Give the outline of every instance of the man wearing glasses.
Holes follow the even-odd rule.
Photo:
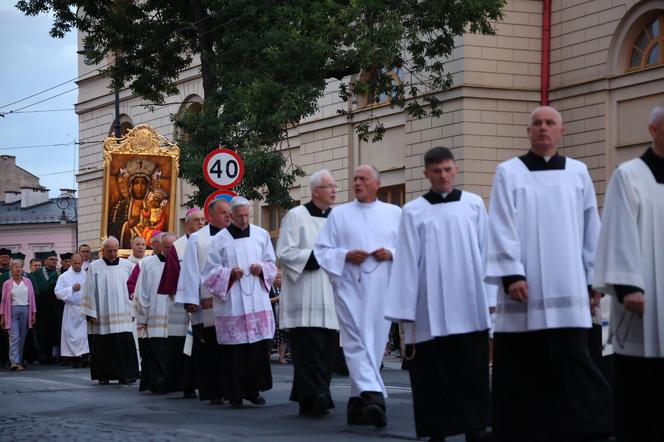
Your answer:
[[[280,298],[279,321],[281,329],[288,329],[294,367],[294,379],[290,399],[299,403],[299,413],[305,415],[326,415],[334,405],[331,397],[330,384],[334,359],[338,345],[338,323],[335,310],[332,287],[328,277],[320,266],[313,252],[314,244],[331,211],[331,205],[335,202],[337,186],[330,172],[324,169],[314,173],[310,179],[311,201],[289,211],[283,220],[277,247],[277,256],[281,264],[284,277]]]

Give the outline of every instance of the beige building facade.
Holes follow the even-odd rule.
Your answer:
[[[454,86],[449,90],[435,93],[443,102],[443,116],[413,119],[397,108],[391,108],[385,96],[379,103],[368,103],[362,96],[346,104],[338,96],[339,81],[330,80],[317,112],[290,130],[285,153],[308,174],[325,167],[331,170],[339,186],[338,203],[352,199],[352,171],[358,164],[374,164],[383,174],[381,199],[401,204],[426,192],[427,184],[422,174],[422,156],[429,148],[440,145],[452,148],[461,167],[457,182],[462,189],[480,194],[488,201],[495,168],[499,162],[523,153],[527,147],[526,126],[529,114],[541,101],[543,13],[545,1],[540,0],[509,0],[495,36],[463,35],[446,67],[453,74]],[[607,181],[616,165],[641,153],[649,141],[647,128],[649,112],[656,103],[664,103],[664,0],[552,0],[551,5],[550,72],[548,94],[551,104],[562,112],[566,130],[561,152],[585,162],[589,167],[601,205]],[[112,93],[108,90],[106,81],[92,73],[79,82],[78,104],[80,149],[79,195],[80,199],[79,236],[82,242],[93,243],[99,239],[102,182],[101,153],[103,139],[111,133],[114,114]],[[163,136],[173,139],[173,116],[204,99],[198,70],[195,66],[183,73],[179,82],[180,95],[167,98],[168,104],[150,111],[145,109],[140,98],[131,96],[129,91],[120,91],[123,129],[143,122],[152,125]],[[253,222],[263,225],[276,237],[283,210],[256,203]],[[374,143],[362,142],[354,131],[358,124],[369,119],[382,123],[386,129],[384,140]],[[308,177],[302,177],[291,191],[294,199],[303,203],[309,200]],[[184,183],[179,184],[179,203],[189,191]],[[405,74],[394,68],[394,81],[402,80]],[[80,62],[80,74],[94,70]],[[348,111],[348,115],[338,115],[339,108]]]

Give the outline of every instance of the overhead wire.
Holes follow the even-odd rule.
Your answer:
[[[18,100],[0,106],[0,109],[2,109],[45,93],[74,81],[80,80],[90,74],[94,74],[111,65],[113,63],[109,62],[105,64],[80,75],[74,78],[37,92]],[[210,14],[183,27],[171,31],[159,38],[156,38],[144,46],[144,49],[150,49],[175,34],[185,30],[217,15],[220,11],[216,13]],[[220,27],[222,25],[218,25],[198,35],[204,35]],[[21,109],[43,102],[42,101],[25,106]],[[3,113],[5,114],[13,113],[11,111]],[[173,48],[165,48],[164,50],[170,50]],[[50,98],[55,98],[57,95]]]

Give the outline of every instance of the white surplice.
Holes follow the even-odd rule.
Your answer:
[[[394,256],[401,210],[398,206],[377,201],[370,203],[361,203],[356,200],[333,209],[315,244],[315,257],[330,277],[334,289],[336,310],[340,328],[340,337],[350,374],[352,396],[357,396],[362,392],[381,392],[387,396],[380,369],[388,338],[391,323],[384,316],[384,304],[392,264],[391,260],[378,262],[371,255],[360,266],[346,262],[347,251],[358,249],[371,252],[381,248],[389,249]]]
[[[97,324],[93,326],[88,325],[88,333],[93,334],[99,334],[103,335],[133,331],[134,327],[132,319],[132,302],[129,298],[127,286],[127,282],[134,265],[126,259],[120,258],[117,265],[107,265],[104,259],[95,260],[90,266],[87,272],[83,300],[81,305],[83,314],[97,319]]]
[[[304,270],[313,250],[316,239],[327,218],[312,216],[304,205],[290,210],[283,219],[280,230],[280,234],[277,246],[277,256],[282,266],[283,275],[279,306],[279,324],[281,329],[286,329],[298,327],[317,327],[338,330],[338,322],[334,305],[334,297],[331,284],[327,275],[323,269],[311,270]]]
[[[513,158],[498,165],[493,184],[489,214],[489,237],[487,275],[488,281],[500,285],[497,306],[495,332],[520,332],[567,327],[591,328],[588,288],[593,278],[593,262],[599,234],[600,224],[593,184],[585,164],[567,156],[564,169],[537,171],[530,171],[520,158]],[[524,275],[528,283],[529,298],[526,302],[515,301],[505,294],[501,282],[501,276]]]
[[[188,304],[198,305],[198,311],[190,315],[192,325],[201,324],[205,327],[211,327],[215,325],[215,321],[214,312],[212,307],[214,302],[221,302],[218,300],[214,300],[212,295],[202,284],[201,272],[205,265],[209,246],[212,237],[210,233],[210,225],[208,224],[198,231],[190,235],[188,244],[185,250],[183,258],[181,262],[181,268],[175,300],[179,305]]]
[[[269,291],[276,274],[275,256],[269,233],[260,227],[251,224],[249,228],[249,237],[234,239],[228,229],[222,230],[213,237],[210,243],[206,263],[202,273],[205,287],[222,302],[214,302],[215,326],[218,343],[231,345],[252,343],[273,338],[275,330],[274,316],[269,298]],[[231,279],[231,271],[235,266],[244,270],[244,275],[229,286]],[[260,264],[263,272],[261,276],[252,275],[249,268],[253,264]]]
[[[64,307],[61,332],[61,355],[68,357],[76,357],[89,353],[88,339],[87,334],[87,322],[80,305],[81,305],[86,276],[86,271],[75,272],[71,266],[67,271],[60,275],[55,286],[55,293],[56,297],[64,302]],[[73,289],[74,284],[79,284],[81,289],[74,291]]]
[[[385,305],[385,318],[395,322],[404,321],[406,343],[410,344],[428,341],[435,338],[490,329],[489,314],[489,303],[485,287],[485,265],[488,219],[482,198],[474,194],[463,191],[458,201],[432,204],[422,196],[404,205],[400,224],[398,244]]]
[[[169,296],[156,293],[164,268],[164,264],[157,255],[152,255],[142,260],[140,272],[136,285],[134,296],[138,303],[136,322],[138,324],[147,324],[146,335],[150,338],[167,338],[169,335],[169,311],[170,303]]]
[[[629,356],[660,358],[664,357],[664,184],[658,183],[646,163],[640,157],[619,165],[609,182],[605,198],[602,228],[596,262],[594,285],[598,291],[615,295],[615,285],[626,285],[642,288],[645,298],[644,318],[625,310],[624,305],[613,298],[611,305],[611,326],[613,334],[613,350],[617,353]]]

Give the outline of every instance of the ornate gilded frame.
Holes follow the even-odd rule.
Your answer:
[[[109,137],[105,139],[103,147],[103,168],[102,213],[100,233],[100,242],[109,236],[109,228],[111,224],[109,213],[114,204],[127,197],[122,197],[122,191],[121,186],[125,185],[128,189],[132,184],[121,183],[121,174],[115,171],[128,165],[131,160],[140,159],[156,164],[160,172],[159,182],[168,179],[168,202],[165,207],[168,207],[168,228],[163,230],[177,231],[177,179],[179,172],[179,165],[180,151],[179,147],[157,133],[154,128],[146,124],[140,124],[130,130],[122,138]],[[131,249],[123,246],[121,241],[119,255],[125,257],[131,255]],[[162,174],[165,165],[168,165],[169,170]],[[152,187],[154,177],[148,184]],[[160,184],[160,189],[165,190],[164,186]],[[120,198],[116,198],[116,194],[120,194]],[[126,174],[123,181],[127,181]],[[131,183],[131,176],[127,182]],[[151,192],[151,187],[146,191]]]

